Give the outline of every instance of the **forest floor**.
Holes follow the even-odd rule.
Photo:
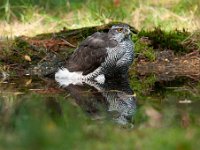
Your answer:
[[[167,32],[157,28],[152,31],[138,31],[132,27],[132,31],[135,33],[132,38],[135,44],[135,62],[130,70],[130,74],[133,72],[139,75],[144,75],[153,74],[157,75],[159,79],[166,80],[181,76],[186,76],[195,79],[200,79],[200,32],[192,33],[184,31],[174,31]],[[63,29],[62,31],[55,33],[42,34],[34,37],[21,36],[14,39],[5,39],[0,42],[0,57],[1,61],[0,65],[1,75],[7,74],[20,76],[25,74],[44,76],[55,72],[55,70],[63,64],[68,57],[78,45],[79,42],[96,31],[107,32],[112,23],[106,25],[70,30]]]

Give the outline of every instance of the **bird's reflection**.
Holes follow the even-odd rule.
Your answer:
[[[115,121],[120,124],[124,125],[130,123],[131,123],[132,117],[134,115],[136,108],[136,103],[134,95],[132,90],[129,85],[128,79],[120,78],[121,79],[113,80],[109,80],[104,83],[105,84],[99,84],[98,82],[92,81],[85,82],[81,84],[77,85],[75,85],[71,84],[66,86],[65,84],[65,80],[63,79],[58,79],[57,81],[60,85],[61,86],[67,90],[75,100],[78,105],[85,111],[92,115],[94,118],[105,117],[110,118],[109,115]]]

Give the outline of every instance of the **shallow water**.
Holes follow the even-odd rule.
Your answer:
[[[132,117],[134,116],[136,109],[136,101],[132,90],[129,85],[128,80],[122,79],[123,80],[111,81],[107,82],[104,84],[100,84],[96,82],[92,82],[84,83],[84,85],[70,85],[66,87],[60,86],[53,80],[49,79],[31,78],[27,77],[22,79],[16,78],[8,79],[2,81],[0,86],[1,90],[1,113],[5,114],[11,110],[13,112],[20,107],[17,105],[22,105],[23,101],[23,97],[28,97],[29,95],[36,94],[42,95],[45,97],[44,100],[49,107],[53,107],[55,113],[61,114],[59,113],[62,111],[59,102],[56,101],[56,97],[63,96],[66,100],[70,100],[72,104],[76,105],[81,108],[83,112],[87,114],[92,119],[100,119],[111,120],[116,123],[124,125],[129,123],[132,124]],[[4,120],[4,116],[2,116],[2,120]],[[42,113],[48,113],[47,111]],[[54,107],[57,107],[56,110]]]
[[[92,82],[82,85],[70,85],[66,87],[60,87],[54,80],[46,78],[30,77],[21,77],[9,78],[1,81],[0,86],[1,93],[0,94],[0,109],[2,126],[12,126],[12,121],[13,116],[17,117],[16,113],[21,111],[20,108],[24,109],[21,105],[30,98],[29,102],[34,104],[37,99],[32,98],[32,95],[38,95],[42,96],[44,100],[43,104],[47,109],[41,113],[52,114],[48,112],[53,112],[54,116],[62,116],[62,109],[61,102],[59,102],[58,97],[61,97],[70,103],[72,110],[74,106],[80,108],[80,114],[84,113],[89,119],[97,121],[108,121],[116,124],[125,125],[130,124],[136,127],[161,127],[170,126],[187,127],[191,125],[200,125],[200,84],[196,81],[186,78],[178,78],[172,81],[160,81],[152,80],[147,82],[148,79],[131,79],[131,81],[124,79],[109,81],[104,85]]]
[[[152,149],[181,149],[196,149],[199,145],[200,129],[199,131],[200,121],[200,82],[186,78],[177,78],[172,81],[158,81],[155,76],[143,77],[131,77],[130,80],[116,80],[110,81],[103,85],[92,82],[82,85],[71,85],[67,87],[60,87],[54,80],[46,78],[28,77],[17,77],[9,78],[0,82],[0,149],[31,149],[95,149],[124,149]]]

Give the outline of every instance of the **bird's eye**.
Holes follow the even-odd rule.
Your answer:
[[[122,32],[124,30],[122,28],[118,28],[117,30],[118,32]]]

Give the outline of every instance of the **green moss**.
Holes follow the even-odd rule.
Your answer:
[[[132,37],[132,39],[135,45],[135,49],[134,50],[136,59],[138,56],[141,56],[146,58],[150,61],[154,61],[156,57],[155,54],[155,52],[152,46],[150,46],[142,42],[141,43],[140,37],[139,37],[136,35]]]
[[[178,30],[167,32],[159,28],[155,28],[155,30],[151,31],[147,31],[143,30],[138,33],[138,37],[148,37],[151,42],[151,46],[155,49],[159,49],[163,50],[168,49],[173,50],[175,52],[180,53],[184,53],[189,52],[187,48],[183,46],[182,42],[190,35],[188,32],[184,31],[178,31]]]
[[[148,93],[148,92],[153,86],[156,81],[156,79],[155,75],[151,75],[143,78],[141,79],[137,79],[139,78],[135,75],[134,74],[132,71],[130,74],[130,83],[131,87],[137,95],[142,95],[146,93]]]
[[[18,36],[15,40],[15,44],[14,47],[15,45],[14,49],[20,50],[24,55],[25,53],[25,51],[30,48],[30,44],[26,41],[22,39],[19,37]]]

